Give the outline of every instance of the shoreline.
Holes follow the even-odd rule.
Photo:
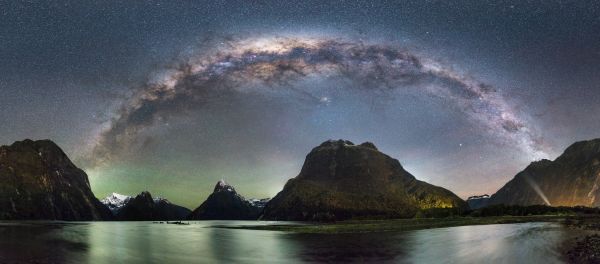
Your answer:
[[[212,226],[217,228],[274,231],[286,232],[300,234],[330,234],[388,232],[397,232],[452,227],[479,225],[508,224],[538,222],[544,222],[561,223],[573,236],[564,241],[558,248],[559,252],[567,263],[600,263],[600,216],[592,215],[539,215],[537,216],[458,217],[445,218],[405,219],[383,220],[351,220],[334,223],[315,223],[284,225],[266,225],[260,226],[256,225],[242,226]]]
[[[600,263],[600,216],[582,216],[578,217],[568,217],[564,223],[566,227],[573,231],[578,233],[574,238],[569,241],[566,241],[564,247],[563,254],[567,262],[572,263]]]

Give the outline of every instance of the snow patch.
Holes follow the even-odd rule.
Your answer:
[[[113,193],[100,201],[104,204],[114,213],[118,211],[129,202],[132,198],[131,196],[124,195],[116,193]]]
[[[257,199],[252,198],[247,200],[251,205],[260,208],[264,208],[266,205],[270,200],[270,198],[258,199]]]

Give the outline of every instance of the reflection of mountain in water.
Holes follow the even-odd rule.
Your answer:
[[[558,246],[573,235],[560,225],[551,223],[538,223],[468,226],[400,232],[349,234],[296,234],[265,231],[211,228],[215,225],[255,225],[257,222],[233,221],[204,221],[191,225],[181,226],[140,222],[100,222],[81,224],[60,224],[50,223],[22,224],[18,223],[0,224],[0,262],[20,262],[61,263],[67,262],[84,263],[148,263],[152,262],[199,263],[263,263],[267,260],[275,260],[282,263],[303,261],[308,262],[346,262],[353,261],[366,262],[437,263],[441,260],[456,263],[523,262],[560,263]]]
[[[79,224],[62,224],[34,223],[28,224],[6,223],[0,223],[0,263],[65,263],[69,262],[78,263],[84,263],[86,255],[90,253],[89,235],[88,230]],[[66,230],[76,230],[75,234]]]

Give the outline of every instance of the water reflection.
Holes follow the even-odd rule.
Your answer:
[[[80,225],[74,224],[53,224],[29,222],[31,223],[4,223],[0,225],[0,263],[57,263],[74,262],[82,259],[76,256],[86,255],[89,249],[88,236],[85,228]],[[62,232],[71,226],[76,226],[75,232]]]
[[[317,235],[305,234],[282,236],[282,240],[287,244],[292,245],[297,249],[292,254],[298,257],[297,259],[309,262],[342,262],[346,263],[351,262],[390,262],[400,260],[406,257],[408,253],[405,246],[411,242],[407,240],[405,235],[400,235],[389,233],[360,233],[358,234],[339,234],[335,235],[327,234],[321,234]]]
[[[256,222],[232,222],[207,221],[183,225],[154,224],[147,222],[105,222],[68,224],[35,222],[22,223],[0,222],[0,262],[61,263],[221,263],[343,262],[416,263],[556,263],[560,262],[559,246],[563,240],[569,237],[569,233],[558,224],[540,223],[456,227],[394,233],[373,233],[326,235],[294,234],[281,232],[212,228],[216,225],[231,225],[256,224]]]
[[[419,231],[409,234],[411,254],[407,258],[407,262],[433,263],[443,259],[447,263],[467,262],[473,263],[561,263],[560,244],[570,236],[569,231],[557,224],[539,223],[529,223],[527,224],[468,226]]]

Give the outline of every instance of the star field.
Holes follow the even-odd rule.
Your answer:
[[[475,194],[492,193],[534,159],[553,158],[574,141],[600,137],[600,12],[598,3],[591,1],[402,1],[196,1],[98,2],[62,1],[35,3],[23,1],[0,1],[0,145],[27,138],[55,140],[89,174],[93,191],[100,197],[112,192],[131,194],[146,190],[189,207],[195,207],[210,191],[215,182],[223,177],[248,197],[272,197],[287,180],[297,174],[309,149],[326,140],[342,138],[356,142],[373,141],[379,149],[397,159],[418,178],[447,188],[464,197]]]

